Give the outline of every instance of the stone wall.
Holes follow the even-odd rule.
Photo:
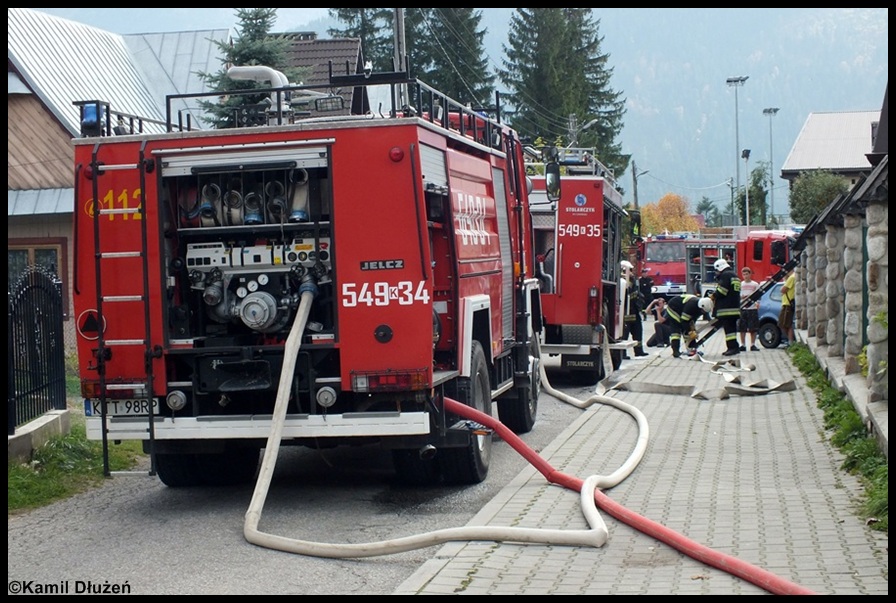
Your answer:
[[[886,192],[887,175],[884,171],[881,185],[866,199],[857,198],[845,211],[817,229],[808,239],[797,271],[796,320],[795,326],[798,335],[803,335],[832,382],[849,397],[869,428],[878,438],[887,457],[888,377],[888,204]],[[868,375],[863,378],[860,357],[864,350],[867,357]]]

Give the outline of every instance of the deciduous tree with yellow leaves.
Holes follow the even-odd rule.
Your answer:
[[[646,235],[679,232],[696,232],[699,227],[699,223],[691,214],[689,201],[677,194],[667,193],[655,203],[645,205],[641,207],[642,227],[640,231]]]

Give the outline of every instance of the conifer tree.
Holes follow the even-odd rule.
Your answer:
[[[504,85],[509,88],[508,97],[516,112],[511,121],[515,128],[530,139],[561,140],[580,147],[594,147],[599,160],[617,175],[621,175],[628,167],[630,156],[623,154],[617,138],[623,128],[624,100],[621,94],[611,88],[610,81],[613,71],[609,64],[609,56],[601,50],[602,37],[599,33],[599,20],[594,19],[591,8],[521,8],[516,10],[511,18],[503,66],[498,73]]]
[[[331,8],[327,10],[331,17],[345,24],[344,28],[329,28],[327,33],[332,37],[339,38],[358,38],[361,42],[363,60],[371,63],[374,72],[386,72],[393,71],[394,48],[393,37],[393,9],[385,8]]]
[[[493,104],[494,83],[495,77],[490,71],[488,58],[484,49],[485,30],[480,28],[482,13],[480,9],[466,8],[406,8],[405,13],[405,23],[408,59],[414,76],[457,101],[476,107],[485,107]]]
[[[222,57],[223,66],[217,73],[200,72],[198,76],[204,80],[211,90],[222,92],[260,88],[270,88],[276,86],[270,82],[256,82],[231,79],[226,73],[230,66],[260,65],[279,70],[289,77],[298,75],[297,71],[284,68],[287,39],[272,37],[270,33],[276,19],[276,8],[237,8],[236,13],[239,22],[237,35],[232,42],[215,41]],[[264,94],[248,96],[222,94],[220,102],[204,101],[199,103],[206,115],[205,120],[208,124],[216,128],[227,128],[236,126],[241,119],[237,117],[240,107],[261,103],[268,95]]]

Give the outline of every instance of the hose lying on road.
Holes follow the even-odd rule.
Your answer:
[[[444,529],[418,535],[377,542],[353,544],[337,544],[298,540],[261,532],[258,527],[277,459],[290,389],[302,336],[316,287],[304,287],[296,319],[286,342],[282,372],[272,420],[272,424],[256,486],[244,523],[244,537],[251,543],[273,549],[311,556],[331,558],[348,558],[387,555],[454,541],[492,541],[601,547],[607,542],[607,528],[596,508],[601,508],[617,519],[665,543],[695,559],[744,579],[774,594],[816,594],[811,591],[783,579],[767,571],[699,544],[661,525],[624,508],[602,493],[598,488],[616,485],[629,474],[641,459],[646,448],[648,429],[643,414],[624,402],[602,395],[594,396],[583,403],[550,387],[542,367],[540,376],[549,393],[580,408],[585,408],[597,402],[610,404],[634,415],[641,429],[636,448],[621,468],[608,477],[592,476],[585,480],[558,472],[501,422],[488,415],[450,398],[445,398],[445,410],[490,428],[534,466],[548,481],[579,492],[583,511],[590,530],[556,530],[487,526],[472,526]]]
[[[591,479],[580,485],[583,512],[591,530],[559,530],[482,526],[445,529],[418,535],[378,542],[354,544],[335,544],[297,540],[260,532],[257,528],[277,460],[295,363],[314,291],[310,286],[302,295],[297,316],[286,342],[282,372],[272,420],[272,424],[255,489],[244,523],[244,535],[248,542],[273,549],[312,556],[334,558],[363,557],[387,555],[453,541],[483,540],[601,547],[607,541],[607,529],[595,506],[594,493],[598,479]],[[470,408],[462,404],[453,402],[464,410]],[[498,422],[508,433],[512,432]]]

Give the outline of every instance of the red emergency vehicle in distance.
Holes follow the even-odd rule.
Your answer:
[[[791,245],[798,233],[791,230],[770,230],[745,227],[703,228],[696,233],[650,236],[639,243],[638,256],[638,268],[641,276],[652,280],[651,291],[654,297],[670,297],[684,293],[704,294],[714,287],[713,263],[720,258],[726,259],[738,269],[749,265],[753,270],[755,280],[762,282],[776,274],[782,265],[791,259]]]
[[[667,299],[687,292],[687,276],[685,243],[690,234],[662,234],[649,236],[643,239],[639,245],[636,267],[641,278],[650,280],[652,297],[663,297]]]

